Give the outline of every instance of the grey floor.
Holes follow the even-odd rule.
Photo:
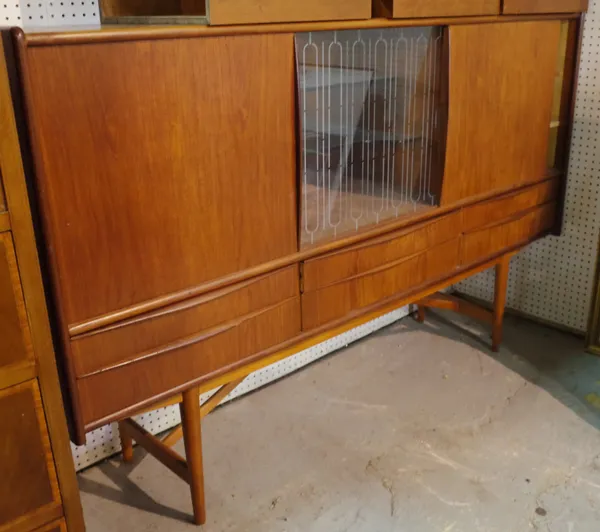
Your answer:
[[[507,318],[504,347],[496,356],[487,349],[488,335],[483,327],[452,315],[431,313],[423,326],[407,318],[270,386],[218,409],[203,424],[208,520],[203,531],[273,532],[498,531],[596,532],[600,530],[600,359],[583,354],[582,339],[514,318]],[[150,457],[136,449],[135,463],[126,465],[114,458],[79,475],[88,531],[189,531],[198,529],[188,522],[191,505],[186,485]],[[183,453],[181,441],[176,448]]]

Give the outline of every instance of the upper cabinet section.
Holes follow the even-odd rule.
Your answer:
[[[450,68],[448,134],[442,200],[442,204],[447,205],[476,196],[509,189],[525,183],[543,178],[546,173],[552,105],[559,49],[560,22],[525,22],[454,26],[450,27]]]
[[[503,0],[503,13],[516,15],[523,14],[561,13],[586,11],[588,7],[588,0]]]
[[[353,233],[388,220],[425,211],[437,205],[440,199],[446,107],[445,90],[444,31],[436,26],[398,29],[306,33],[296,35],[296,48],[298,85],[301,216],[300,234],[301,248]]]
[[[401,19],[489,16],[524,14],[564,13],[583,11],[587,9],[588,0],[99,0],[102,23],[145,24],[198,24],[225,25],[356,20],[362,20],[377,17]]]
[[[294,51],[292,34],[267,34],[261,35],[161,40],[50,47],[26,47],[23,52],[38,185],[55,272],[55,280],[69,325],[158,298],[282,257],[297,250]]]
[[[100,0],[100,10],[103,23],[115,23],[162,24],[185,23],[221,25],[316,21],[366,19],[371,18],[371,0],[197,0]]]
[[[500,12],[500,0],[374,0],[375,11],[378,16],[382,16],[390,18],[425,18],[488,15],[498,15]]]

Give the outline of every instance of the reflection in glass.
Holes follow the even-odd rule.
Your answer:
[[[296,35],[296,48],[300,115],[301,201],[301,245],[308,245],[354,232],[366,226],[432,207],[438,204],[443,166],[440,114],[441,29],[433,27],[305,33]]]

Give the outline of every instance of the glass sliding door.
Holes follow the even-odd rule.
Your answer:
[[[443,169],[446,105],[442,88],[448,65],[442,65],[442,28],[432,27],[302,33],[296,35],[297,81],[298,85],[301,219],[300,236],[301,248],[354,233],[377,224],[434,208],[439,202]]]

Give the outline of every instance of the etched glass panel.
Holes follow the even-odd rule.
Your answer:
[[[445,129],[440,111],[442,103],[442,30],[436,27],[412,28],[303,33],[296,35],[296,44],[300,129],[301,195],[301,245],[305,246],[347,235],[372,225],[438,206],[443,168],[443,137]]]

